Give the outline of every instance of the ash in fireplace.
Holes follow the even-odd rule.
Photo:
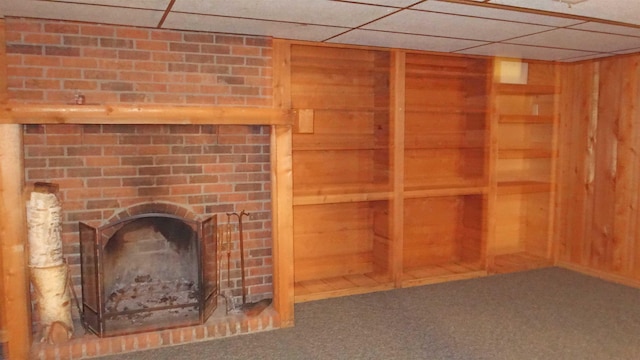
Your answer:
[[[199,291],[193,280],[182,279],[175,281],[154,281],[150,275],[140,275],[135,278],[135,282],[131,284],[116,284],[115,289],[109,294],[105,303],[106,315],[109,319],[120,322],[124,321],[132,325],[142,324],[151,321],[157,317],[190,317],[195,311],[196,317],[198,312],[198,295]]]

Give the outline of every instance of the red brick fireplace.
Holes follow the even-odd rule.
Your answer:
[[[249,302],[272,297],[271,220],[269,145],[270,128],[262,126],[166,125],[26,125],[24,134],[25,178],[27,184],[42,181],[60,184],[59,196],[62,201],[64,252],[69,264],[77,294],[86,294],[87,289],[80,286],[80,244],[78,228],[79,221],[94,227],[100,227],[126,214],[159,211],[158,204],[165,204],[164,208],[191,218],[204,218],[216,216],[224,222],[226,213],[244,210],[251,214],[244,225],[245,253],[248,259],[245,270]],[[226,280],[221,290],[231,294],[231,308],[239,306],[241,290],[238,238],[236,234],[233,239],[229,274],[224,267],[222,277]],[[109,331],[108,335],[139,331],[134,328]],[[181,323],[178,318],[176,325],[195,325],[199,321],[193,320]],[[100,277],[108,278],[110,273],[103,273]],[[173,326],[163,323],[164,328]],[[95,320],[92,331],[96,331]]]
[[[251,260],[249,265],[250,281],[249,294],[254,297],[269,296],[271,292],[271,266],[269,128],[258,126],[170,125],[27,125],[24,137],[25,149],[25,179],[27,183],[45,181],[59,184],[64,216],[63,223],[64,252],[71,266],[74,284],[80,285],[78,222],[84,222],[95,227],[105,224],[110,218],[132,206],[146,203],[163,202],[177,205],[202,216],[223,215],[228,212],[238,212],[243,209],[252,214],[244,227]],[[234,296],[241,295],[239,268],[232,262],[231,276]],[[238,259],[238,245],[234,245],[232,259]]]
[[[272,109],[271,58],[271,40],[262,38],[44,21],[7,18],[6,23],[7,71],[10,115],[5,112],[4,124],[24,124],[20,159],[0,155],[0,161],[22,167],[26,187],[37,180],[59,184],[64,215],[63,224],[64,253],[70,264],[73,283],[81,302],[79,221],[99,228],[118,214],[142,204],[165,203],[205,217],[244,210],[250,214],[244,223],[248,294],[250,302],[269,296],[274,298],[273,308],[254,318],[220,313],[205,324],[106,338],[79,335],[63,346],[31,345],[32,357],[48,359],[86,358],[94,356],[156,347],[292,325],[293,303],[288,283],[291,279],[290,209],[281,215],[277,210],[290,208],[291,179],[289,170],[290,114]],[[235,234],[232,248],[229,291],[237,302],[241,294],[237,238]],[[85,95],[86,103],[78,109],[68,105],[78,91]],[[7,193],[15,182],[3,178],[1,188]],[[9,349],[22,348],[11,335],[9,339]],[[3,203],[20,203],[6,194]],[[16,261],[4,269],[15,269]],[[19,316],[14,329],[21,327]],[[33,322],[37,325],[37,314],[33,314]]]

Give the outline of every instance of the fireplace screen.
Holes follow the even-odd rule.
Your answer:
[[[110,336],[199,324],[204,323],[216,308],[218,288],[216,218],[212,217],[202,221],[195,221],[164,213],[151,213],[129,217],[95,228],[80,222],[80,242],[82,282],[82,319],[86,328],[100,336]]]

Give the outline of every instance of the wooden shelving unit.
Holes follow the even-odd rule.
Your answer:
[[[491,193],[492,206],[494,210],[492,216],[493,236],[489,245],[488,271],[493,273],[520,270],[553,265],[551,240],[553,199],[554,195],[554,171],[557,154],[556,133],[556,107],[558,92],[556,81],[556,68],[554,64],[538,62],[526,62],[527,76],[521,83],[513,84],[500,83],[500,73],[495,75],[494,94],[493,133],[495,145],[495,175]],[[496,72],[499,67],[500,59],[496,59]]]
[[[391,181],[389,101],[390,53],[385,51],[294,44],[290,46],[291,67],[290,82],[291,106],[302,114],[294,129],[292,144],[293,157],[295,301],[303,301],[354,294],[392,288],[393,284],[390,272],[390,202],[393,195]]]
[[[556,122],[555,107],[556,85],[553,65],[545,63],[528,64],[532,81],[526,85],[494,83],[494,61],[488,58],[453,56],[409,51],[317,44],[291,41],[275,61],[287,65],[288,73],[276,81],[287,98],[281,103],[297,114],[292,134],[294,266],[294,299],[298,302],[482,276],[498,271],[503,272],[550,264],[550,214],[556,151],[554,141]]]
[[[407,53],[405,66],[404,161],[403,193],[402,286],[413,286],[485,275],[484,261],[485,227],[487,194],[489,189],[487,165],[489,156],[488,111],[488,90],[491,68],[488,59],[455,57],[418,53]]]

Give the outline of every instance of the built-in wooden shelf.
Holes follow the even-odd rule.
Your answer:
[[[385,200],[392,199],[392,193],[388,185],[380,184],[343,184],[341,185],[333,185],[317,187],[312,187],[296,188],[294,185],[294,198],[293,205],[309,205],[316,204],[339,203]]]
[[[424,68],[412,67],[408,67],[408,72],[413,76],[422,76],[427,77],[433,79],[455,79],[464,78],[471,79],[475,78],[479,80],[485,79],[487,75],[486,72],[475,71],[470,71],[464,68],[454,68],[442,66],[443,67],[434,67]]]
[[[525,193],[532,193],[549,192],[551,189],[551,185],[549,182],[531,181],[504,181],[498,183],[498,187],[497,192],[500,195],[508,194]]]
[[[294,134],[292,141],[293,151],[326,151],[359,150],[388,150],[388,144],[378,144],[374,136],[370,135],[342,134]]]
[[[302,195],[294,196],[293,205],[310,205],[317,204],[340,203],[356,202],[371,201],[388,200],[392,198],[392,192],[371,192],[369,193],[355,193],[335,194],[313,195]]]
[[[535,84],[496,84],[496,89],[499,94],[518,95],[554,95],[557,91],[557,87],[553,85]]]
[[[554,116],[531,115],[527,115],[503,114],[499,116],[499,123],[504,124],[547,124],[552,125],[554,121]]]
[[[491,260],[487,271],[492,274],[507,273],[519,271],[530,270],[553,266],[553,261],[544,257],[525,252],[520,252],[516,253],[506,254],[496,256]]]
[[[466,130],[468,131],[448,132],[434,132],[430,134],[414,135],[416,134],[406,134],[405,141],[405,149],[411,150],[420,149],[457,149],[462,151],[467,150],[472,150],[476,149],[481,152],[484,149],[486,132],[483,130]]]
[[[552,155],[552,151],[547,149],[499,149],[498,154],[498,159],[529,159],[550,158]]]
[[[413,108],[406,111],[407,114],[432,114],[436,113],[451,114],[487,114],[487,109],[483,107],[479,107],[467,106],[463,108],[459,107],[445,106],[429,106],[431,107],[419,108]]]
[[[557,91],[553,64],[529,63],[528,85],[494,83],[494,63],[486,59],[453,57],[399,50],[352,49],[294,43],[288,56],[292,69],[283,86],[292,107],[301,109],[292,137],[295,262],[295,301],[300,302],[410,286],[487,276],[487,255],[497,250],[524,249],[546,252],[547,216],[552,190],[553,158],[558,155],[552,142],[556,122],[554,104]],[[498,221],[507,225],[499,229],[491,228]],[[347,64],[355,69],[346,72]],[[524,258],[524,267],[531,262]]]
[[[381,113],[385,113],[390,111],[389,107],[381,106],[362,106],[346,103],[325,103],[327,104],[311,106],[308,104],[299,104],[299,109],[312,109],[315,111],[342,111],[352,113],[363,113],[368,114]]]
[[[336,277],[295,282],[295,302],[303,302],[342,296],[353,295],[385,290],[393,289],[394,285],[389,276],[376,274],[355,274]]]
[[[439,186],[413,186],[405,188],[404,194],[404,198],[436,197],[443,196],[453,196],[476,195],[488,194],[489,188],[488,186],[477,185],[475,186],[463,186],[459,187]]]
[[[486,276],[487,272],[484,270],[484,266],[480,263],[451,262],[442,264],[427,266],[417,267],[404,270],[402,276],[402,286],[405,287],[417,286],[435,283],[457,280],[467,279]]]

